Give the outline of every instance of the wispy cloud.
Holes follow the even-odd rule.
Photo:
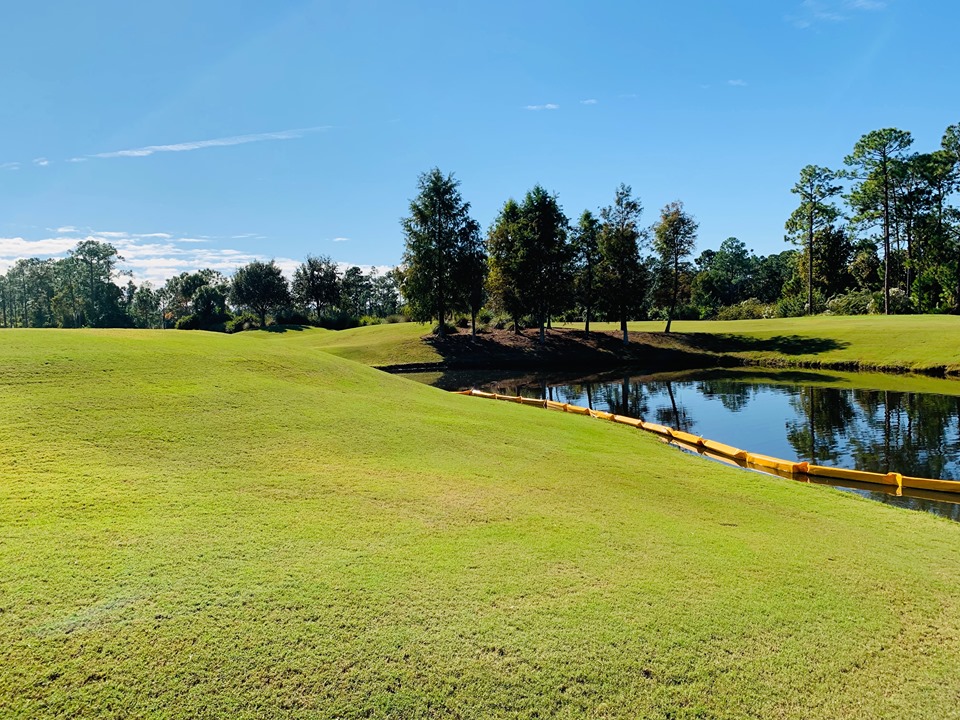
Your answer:
[[[332,242],[339,243],[345,242],[349,242],[351,238],[345,237],[334,237],[333,239],[332,237]]]
[[[727,81],[728,86],[741,87],[746,87],[748,83],[742,79],[732,79]]]
[[[580,101],[580,104],[585,105],[594,105],[598,104],[598,100],[593,98],[589,98],[591,99],[585,99]]]
[[[47,158],[43,157],[33,159],[33,164],[40,167],[44,167],[49,166],[50,162]]]
[[[0,164],[0,170],[19,170],[21,164],[18,162],[8,162]]]
[[[844,11],[877,11],[885,9],[888,5],[887,0],[803,0],[794,13],[788,15],[784,18],[795,27],[799,29],[811,28],[821,24],[838,23],[845,21],[849,17]]]
[[[157,153],[178,152],[184,152],[214,147],[225,147],[260,142],[299,139],[309,134],[321,132],[331,129],[331,126],[317,126],[311,127],[263,133],[240,135],[203,140],[161,145],[151,145],[135,148],[96,153],[80,157],[71,158],[70,162],[81,162],[87,159],[97,158],[101,159],[143,157],[147,157]]]
[[[549,111],[558,110],[560,106],[558,104],[550,103],[539,105],[528,105],[524,108],[529,111],[541,111],[545,110]]]
[[[56,229],[51,237],[32,239],[20,237],[0,237],[0,274],[4,272],[19,259],[31,257],[50,258],[63,257],[82,240],[95,240],[112,244],[124,259],[118,268],[131,276],[137,284],[148,281],[157,286],[162,285],[169,277],[203,268],[210,268],[229,275],[241,266],[255,260],[274,260],[289,277],[301,261],[263,252],[261,247],[245,250],[215,244],[212,238],[188,237],[162,232],[146,232],[96,231],[68,225]],[[366,272],[375,269],[381,273],[390,269],[386,266],[358,265]],[[340,262],[342,271],[356,263]],[[247,238],[263,238],[253,233],[248,233]],[[117,281],[123,284],[128,278],[118,276]],[[220,242],[228,243],[230,238],[221,236]],[[334,240],[347,241],[347,237]]]

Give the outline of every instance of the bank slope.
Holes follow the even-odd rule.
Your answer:
[[[5,331],[0,338],[0,694],[0,713],[12,716],[317,717],[556,716],[577,717],[945,717],[957,711],[960,652],[960,526],[834,491],[737,471],[680,454],[643,434],[610,423],[448,394],[318,352],[309,334],[223,336],[200,333],[96,331]]]

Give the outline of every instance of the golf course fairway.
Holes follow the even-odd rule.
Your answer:
[[[317,330],[229,335],[176,331],[4,330],[0,343],[0,717],[584,718],[944,718],[960,716],[960,524],[875,503],[850,494],[729,468],[680,453],[642,432],[599,420],[456,396],[324,352],[334,335]]]

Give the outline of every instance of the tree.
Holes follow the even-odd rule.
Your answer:
[[[668,204],[662,209],[659,222],[654,226],[654,248],[660,259],[661,267],[667,269],[672,277],[672,288],[665,332],[669,334],[677,302],[682,267],[685,259],[690,256],[695,248],[699,225],[692,216],[685,211],[682,203],[677,201]]]
[[[139,286],[133,296],[129,310],[137,327],[144,328],[150,328],[155,327],[155,321],[159,313],[160,301],[158,293],[154,291],[149,283],[145,282]]]
[[[293,296],[296,302],[306,307],[312,306],[319,320],[324,309],[336,306],[340,300],[341,285],[337,265],[327,256],[308,256],[305,261],[297,267],[294,273],[292,286]]]
[[[248,308],[259,315],[261,329],[266,327],[266,315],[289,303],[291,299],[287,282],[278,266],[272,260],[268,263],[254,261],[238,269],[233,277],[230,292],[231,300],[237,305]]]
[[[584,311],[585,335],[589,338],[591,317],[597,301],[597,273],[601,258],[599,243],[601,228],[600,222],[589,210],[585,210],[581,215],[573,234],[574,266],[574,278],[576,299]]]
[[[471,336],[476,337],[476,318],[484,303],[486,297],[485,286],[488,269],[487,258],[482,241],[479,224],[470,218],[463,226],[456,272],[456,285],[464,290],[463,300],[471,315]]]
[[[800,179],[790,191],[800,197],[800,204],[791,215],[785,225],[788,234],[786,239],[797,244],[806,243],[807,269],[807,314],[814,314],[813,290],[814,286],[814,240],[818,231],[825,229],[839,217],[839,210],[828,201],[842,190],[835,182],[836,174],[827,168],[814,165],[807,165],[800,171]]]
[[[470,205],[461,198],[459,183],[452,174],[444,175],[437,167],[419,176],[418,185],[419,193],[410,204],[410,215],[401,220],[406,245],[403,258],[405,271],[403,291],[415,320],[428,321],[434,318],[438,320],[438,333],[443,336],[447,314],[462,303],[467,291],[457,283],[457,269],[461,261],[464,241],[469,234],[466,229],[471,220],[469,215]]]
[[[643,210],[640,200],[633,197],[631,187],[622,183],[616,190],[614,203],[601,211],[602,224],[598,245],[601,261],[600,269],[601,285],[604,291],[605,304],[620,322],[624,345],[629,342],[627,321],[643,300],[645,272],[640,256],[640,244],[646,237],[638,224]]]
[[[522,302],[533,314],[539,328],[539,338],[541,343],[545,341],[545,327],[554,310],[562,306],[569,289],[569,273],[570,247],[567,241],[568,220],[563,213],[556,196],[549,194],[542,186],[537,185],[526,194],[520,207],[519,244],[523,281],[520,287]]]
[[[885,315],[890,313],[890,286],[891,282],[890,263],[890,245],[892,222],[891,212],[894,200],[894,190],[892,174],[893,161],[900,158],[913,142],[909,132],[890,128],[870,132],[862,137],[855,145],[853,151],[843,162],[852,169],[849,175],[858,182],[847,198],[857,213],[858,219],[869,224],[880,222],[882,227],[884,254],[883,290]]]
[[[729,237],[723,241],[717,250],[704,250],[695,262],[698,271],[692,283],[692,301],[698,307],[701,317],[711,317],[719,308],[736,304],[755,296],[756,274],[760,259],[751,253],[742,241],[734,237]]]
[[[119,296],[119,289],[111,281],[117,261],[123,260],[112,245],[94,240],[86,240],[81,242],[70,252],[70,256],[82,267],[85,279],[83,290],[83,304],[86,323],[91,326],[98,327],[108,324],[110,319],[117,315],[117,300]]]
[[[523,301],[522,286],[525,281],[521,241],[521,209],[514,199],[508,199],[489,230],[487,239],[488,267],[487,287],[492,305],[497,311],[507,313],[513,320],[515,334],[520,332],[520,321],[526,310]]]
[[[345,271],[340,281],[340,289],[339,310],[355,318],[368,314],[371,287],[370,278],[364,274],[361,268],[357,266],[352,266]]]

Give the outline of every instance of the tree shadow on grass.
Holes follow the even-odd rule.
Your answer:
[[[701,333],[690,333],[683,336],[688,347],[706,352],[717,353],[746,352],[774,352],[786,355],[806,355],[823,353],[848,347],[850,343],[829,338],[808,337],[796,335],[771,337],[767,338],[742,335]]]
[[[310,326],[297,324],[291,324],[287,325],[271,325],[265,328],[266,332],[279,333],[284,333],[290,331],[294,331],[301,332],[307,329]]]

